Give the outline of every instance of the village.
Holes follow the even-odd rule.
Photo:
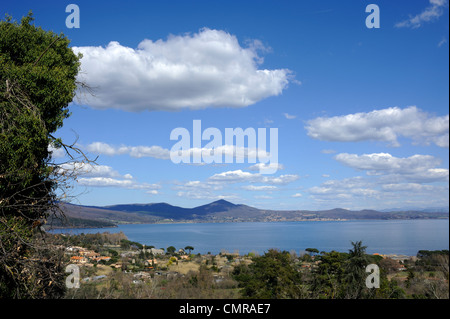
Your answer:
[[[80,245],[58,246],[64,250],[65,259],[68,263],[78,265],[82,271],[81,283],[107,281],[109,276],[119,272],[131,279],[132,284],[142,284],[157,280],[170,280],[178,278],[183,278],[188,275],[199,272],[202,267],[209,270],[212,274],[211,279],[216,284],[225,281],[231,281],[231,274],[234,268],[239,265],[248,265],[252,263],[252,258],[259,255],[253,252],[242,256],[237,252],[230,253],[224,250],[218,254],[194,254],[194,247],[189,246],[177,249],[171,245],[166,249],[142,245],[138,243],[131,242],[124,238],[120,238],[120,243],[112,243],[109,239],[113,234],[104,233],[95,235],[103,237],[104,243],[95,245],[89,244],[89,248]],[[376,253],[372,256],[385,260],[385,264],[392,270],[390,277],[396,276],[402,280],[406,280],[406,276],[397,274],[401,272],[406,273],[408,263],[414,263],[418,258],[414,256],[394,255],[384,255]],[[320,262],[318,256],[305,250],[304,252],[289,252],[299,272],[309,273],[318,267]],[[83,235],[91,237],[95,243],[94,235]]]
[[[171,279],[185,276],[191,272],[198,272],[202,265],[210,269],[214,270],[213,278],[216,283],[220,282],[229,275],[236,264],[251,264],[251,258],[255,254],[250,254],[246,256],[240,256],[238,252],[230,253],[223,251],[218,255],[208,254],[192,254],[194,248],[189,246],[176,250],[172,245],[166,249],[162,248],[148,247],[122,239],[120,244],[115,244],[107,243],[88,248],[76,245],[64,247],[60,245],[59,248],[64,250],[65,259],[68,263],[78,265],[87,276],[80,279],[82,283],[95,281],[106,280],[109,275],[119,271],[133,278],[132,283],[139,284],[150,281],[155,278],[160,278]]]

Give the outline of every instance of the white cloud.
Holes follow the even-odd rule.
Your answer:
[[[412,173],[404,174],[406,173],[396,174],[390,174],[380,177],[380,181],[384,183],[392,183],[390,182],[399,183],[404,182],[423,183],[446,182],[448,183],[449,179],[449,170],[442,168],[431,168],[425,169]]]
[[[253,41],[248,48],[241,47],[236,37],[224,31],[204,28],[197,33],[177,36],[169,36],[167,40],[143,40],[136,49],[123,46],[113,40],[105,47],[73,47],[74,52],[83,54],[81,70],[87,84],[95,88],[95,97],[87,103],[92,107],[100,109],[115,108],[129,111],[199,109],[210,107],[245,107],[268,97],[279,95],[287,86],[292,75],[290,70],[284,69],[267,70],[258,68],[263,59],[258,56],[258,51],[264,51],[261,43]]]
[[[448,43],[448,42],[446,38],[442,38],[442,39],[438,44],[439,49],[441,47],[445,44]]]
[[[159,146],[128,146],[124,145],[118,146],[114,146],[101,142],[95,142],[83,147],[88,151],[97,155],[105,155],[109,156],[124,155],[128,155],[135,158],[149,157],[166,160],[171,159],[174,154],[177,157],[184,157],[192,161],[196,158],[203,160],[207,157],[214,156],[214,154],[220,154],[219,158],[220,162],[213,164],[221,164],[225,162],[228,156],[235,159],[237,163],[239,161],[243,162],[247,159],[250,162],[258,160],[265,161],[272,160],[269,152],[256,148],[239,147],[232,145],[224,145],[214,148],[192,148],[176,151],[165,149]],[[276,163],[258,163],[251,166],[249,170],[257,170],[262,174],[272,174],[279,169],[284,169],[283,165]],[[190,163],[190,165],[207,165],[206,161],[198,163]]]
[[[288,119],[290,120],[293,119],[294,119],[298,116],[287,114],[289,113],[283,113],[283,114],[287,120]]]
[[[358,176],[344,179],[342,180],[328,180],[324,182],[319,186],[315,186],[308,189],[306,191],[315,202],[319,204],[320,209],[341,207],[342,208],[354,208],[361,207],[365,209],[369,208],[373,205],[379,205],[381,197],[380,198],[381,193],[376,184],[368,178]]]
[[[430,155],[414,155],[407,158],[401,158],[395,157],[388,153],[377,153],[360,155],[354,154],[342,153],[335,156],[335,159],[341,163],[350,167],[360,170],[366,170],[373,174],[377,174],[377,172],[386,173],[412,173],[422,171],[426,169],[432,168],[440,164],[440,160]]]
[[[109,178],[122,177],[116,170],[112,169],[112,167],[104,165],[99,165],[87,163],[77,162],[68,162],[70,163],[65,163],[58,166],[61,172],[65,171],[70,172],[78,176],[111,177]],[[131,176],[128,173],[126,177]]]
[[[341,116],[329,117],[321,117],[308,121],[306,128],[310,137],[320,140],[342,142],[354,142],[367,140],[388,142],[393,146],[399,146],[398,137],[402,136],[412,138],[414,142],[427,144],[434,143],[441,147],[449,147],[449,115],[436,117],[422,111],[414,106],[403,109],[396,107],[373,111],[368,113],[358,113]]]
[[[244,160],[250,158],[261,160],[265,161],[270,159],[270,153],[263,149],[242,147],[238,147],[233,145],[222,145],[215,148],[208,148],[204,147],[200,148],[191,148],[184,150],[173,151],[172,155],[173,154],[180,157],[184,156],[192,158],[196,157],[204,159],[207,156],[213,156],[216,154],[220,154],[220,157],[224,163],[224,156],[230,156],[236,159]],[[266,165],[266,166],[261,168],[268,170],[276,166]]]
[[[264,174],[264,172],[271,172],[284,169],[284,165],[277,163],[267,163],[269,164],[263,163],[258,163],[249,167],[249,170],[254,171],[259,171],[259,172]]]
[[[301,193],[295,193],[297,194],[293,194],[291,197],[295,198],[299,198],[303,196]]]
[[[300,178],[298,175],[292,174],[288,174],[284,175],[281,175],[277,177],[263,177],[263,182],[274,184],[282,185],[291,183],[299,179]]]
[[[248,182],[249,183],[264,183],[277,185],[281,185],[288,184],[295,181],[299,179],[298,175],[289,174],[277,176],[265,176],[259,173],[255,173],[245,172],[241,170],[236,170],[234,171],[228,171],[216,174],[210,177],[208,181],[215,182],[240,183]]]
[[[58,167],[61,172],[65,171],[76,176],[78,184],[91,187],[120,187],[130,189],[156,190],[161,188],[161,186],[157,184],[140,183],[135,180],[133,176],[129,173],[122,175],[111,167],[106,165],[99,165],[87,163],[72,162],[59,165]]]
[[[222,191],[224,186],[212,182],[206,181],[201,181],[195,180],[193,181],[187,181],[181,182],[175,180],[173,189],[177,191],[177,196],[191,199],[200,200],[234,199],[238,197],[232,194],[230,195],[216,194],[216,191]]]
[[[382,180],[386,182],[390,180],[400,181],[404,180],[420,182],[443,182],[448,181],[449,175],[449,169],[435,167],[440,164],[440,160],[430,155],[415,155],[405,158],[399,158],[387,153],[379,153],[358,155],[354,154],[341,153],[335,156],[336,160],[345,165],[358,170],[366,170],[368,175],[376,176],[377,175],[385,175]]]
[[[415,191],[413,192],[420,191],[431,191],[435,189],[435,186],[431,185],[425,185],[418,183],[401,183],[397,184],[388,184],[382,185],[382,189],[389,192],[393,191],[400,192],[404,191],[406,192]]]
[[[422,12],[403,21],[396,23],[394,27],[402,28],[400,27],[419,28],[425,22],[430,22],[436,20],[445,13],[444,9],[448,4],[448,0],[430,0],[430,5]]]
[[[130,180],[122,180],[106,177],[92,177],[90,178],[80,178],[78,179],[78,183],[85,186],[96,187],[121,187],[128,188],[133,186],[133,182]]]
[[[195,191],[202,192],[215,190],[219,190],[223,189],[223,185],[218,185],[210,182],[206,182],[195,180],[196,181],[179,182],[175,182],[174,190],[182,190]]]
[[[277,187],[276,186],[264,185],[259,186],[251,185],[245,185],[247,186],[242,186],[243,189],[251,191],[272,191],[277,189]]]
[[[415,187],[410,185],[394,184],[390,187],[379,187],[379,185],[372,185],[372,188],[358,189],[347,192],[343,189],[328,189],[328,193],[318,194],[311,194],[311,196],[322,210],[325,206],[330,208],[341,207],[348,207],[352,209],[389,209],[409,206],[417,209],[444,206],[448,206],[448,187],[431,185],[423,185],[420,187]]]
[[[387,153],[377,153],[360,155],[343,153],[335,156],[336,160],[349,167],[366,172],[366,176],[359,176],[347,178],[340,180],[327,180],[317,186],[309,188],[307,192],[320,209],[325,206],[329,208],[342,207],[349,207],[363,209],[373,208],[378,209],[409,206],[424,207],[448,205],[448,192],[449,170],[445,168],[437,168],[441,161],[433,156],[425,155],[415,155],[403,158],[393,156]]]
[[[233,183],[240,182],[255,182],[260,178],[260,174],[254,174],[249,172],[245,172],[241,170],[236,170],[234,171],[229,171],[216,174],[210,177],[209,180],[215,182],[224,182],[224,181]]]
[[[111,156],[127,154],[132,157],[138,158],[147,157],[151,157],[159,159],[170,159],[170,151],[159,146],[124,146],[124,145],[116,147],[102,142],[95,142],[90,144],[86,148],[87,150],[97,155],[104,155]]]
[[[218,195],[211,192],[207,192],[187,191],[179,191],[178,193],[177,191],[177,196],[196,200],[217,200],[221,199],[228,200],[234,200],[238,198],[239,197],[234,194],[226,195]]]
[[[125,179],[106,177],[90,177],[88,178],[78,178],[77,182],[81,185],[92,187],[116,187],[129,189],[140,190],[148,190],[147,193],[150,194],[157,194],[156,190],[161,188],[161,186],[157,184],[139,183],[134,180],[130,179]]]
[[[64,149],[62,148],[56,148],[51,145],[48,145],[48,151],[52,153],[51,156],[53,158],[62,158],[66,156],[66,153]]]

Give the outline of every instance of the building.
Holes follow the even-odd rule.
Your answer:
[[[83,264],[87,263],[88,259],[82,256],[72,256],[70,259],[71,262],[79,264]]]
[[[151,248],[150,251],[153,255],[164,255],[165,253],[166,252],[162,249]]]
[[[98,262],[103,261],[108,262],[111,258],[112,257],[104,256],[98,256],[100,257],[95,257],[91,259]]]

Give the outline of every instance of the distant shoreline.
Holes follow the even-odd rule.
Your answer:
[[[288,220],[273,220],[251,221],[240,220],[232,221],[222,221],[200,220],[190,220],[168,221],[146,222],[138,222],[118,223],[113,225],[97,226],[85,226],[81,225],[77,226],[52,226],[49,230],[48,228],[50,227],[44,226],[44,229],[47,228],[46,231],[56,229],[100,229],[117,228],[122,225],[160,225],[183,224],[216,224],[249,223],[270,223],[293,222],[341,222],[364,221],[370,222],[383,221],[390,221],[413,220],[448,220],[449,217],[432,217],[428,218],[402,218],[380,219],[366,218],[368,219],[310,219]]]

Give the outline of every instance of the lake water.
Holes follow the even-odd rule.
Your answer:
[[[152,245],[158,248],[176,247],[176,249],[183,248],[189,245],[194,247],[193,253],[210,253],[217,254],[224,250],[244,254],[255,252],[262,254],[272,248],[289,251],[293,250],[299,253],[307,248],[316,248],[320,251],[334,251],[347,252],[352,247],[351,242],[362,241],[367,248],[367,253],[416,255],[418,250],[436,250],[449,249],[449,219],[443,220],[389,220],[355,221],[257,222],[251,223],[211,223],[189,224],[143,224],[121,225],[116,228],[86,229],[68,229],[56,230],[52,232],[79,234],[79,233],[116,232],[122,231],[129,239],[147,245]]]

